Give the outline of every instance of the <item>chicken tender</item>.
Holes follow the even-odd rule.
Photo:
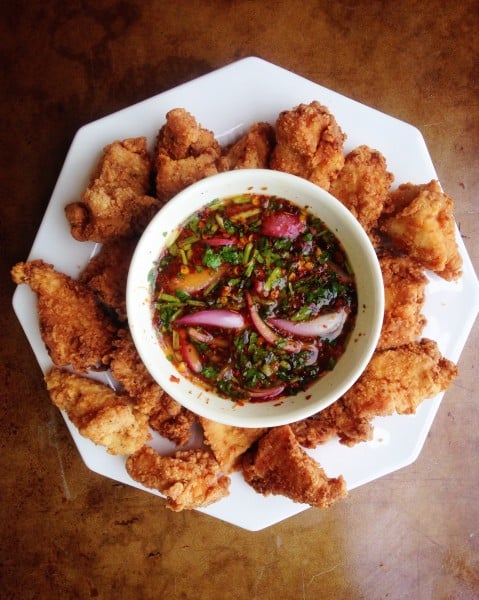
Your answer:
[[[172,456],[162,456],[149,446],[145,446],[129,457],[126,462],[126,468],[130,477],[146,487],[157,490],[166,496],[167,506],[174,511],[203,507],[215,502],[228,495],[230,480],[227,476],[221,474],[219,465],[210,452],[201,449],[178,451]]]
[[[103,304],[115,313],[119,321],[123,322],[127,320],[126,307],[126,288],[129,265],[138,239],[120,238],[106,243],[101,248],[99,253],[91,259],[79,277],[79,281],[89,287]]]
[[[336,432],[341,443],[351,446],[359,442],[371,439],[372,429],[369,423],[375,416],[387,416],[394,413],[403,414],[413,414],[421,402],[436,395],[450,386],[457,373],[456,365],[441,355],[436,342],[424,339],[395,348],[375,352],[366,369],[357,381],[343,396],[339,401],[314,416],[291,426],[300,444],[311,447],[329,440]]]
[[[148,416],[150,427],[178,445],[183,445],[187,443],[191,434],[191,426],[196,419],[195,415],[182,406],[167,394],[163,390],[152,377],[141,360],[128,330],[121,329],[114,343],[114,348],[111,354],[111,360],[110,367],[113,375],[136,404],[138,410]]]
[[[78,429],[80,434],[99,445],[105,446],[110,454],[119,455],[127,455],[141,448],[151,438],[148,427],[147,417],[135,409],[133,405],[125,395],[119,394],[108,386],[98,381],[69,372],[54,368],[45,377],[47,389],[54,405],[65,411],[72,422]]]
[[[270,166],[273,169],[290,173],[307,179],[329,191],[331,181],[335,179],[342,168],[344,164],[343,144],[346,137],[328,109],[316,101],[309,104],[301,104],[291,110],[281,112],[275,124],[276,138],[276,145],[273,151]]]
[[[385,216],[381,221],[381,231],[389,238],[396,249],[406,254],[415,260],[425,268],[431,270],[441,277],[449,281],[459,279],[462,274],[462,261],[455,238],[455,223],[453,215],[453,200],[441,190],[438,182],[434,180],[427,184],[419,186],[411,184],[404,184],[391,194],[385,210]]]
[[[252,125],[246,133],[242,136],[233,144],[225,150],[219,161],[218,170],[223,171],[246,168],[268,168],[270,157],[274,143],[275,137],[274,128],[268,123],[260,122]]]
[[[203,178],[218,173],[217,162],[221,154],[221,149],[212,132],[200,126],[192,115],[182,108],[175,108],[167,113],[165,125],[160,129],[157,141],[155,162],[156,176],[156,195],[161,202],[165,202],[189,185]]]
[[[388,172],[384,156],[378,151],[363,145],[346,154],[344,165],[337,177],[331,184],[329,192],[345,205],[358,220],[369,236],[376,226],[386,200],[388,191],[394,179],[392,173]]]
[[[323,469],[302,449],[289,426],[283,426],[270,429],[259,441],[256,447],[245,454],[242,464],[245,481],[259,493],[264,495],[277,494],[283,495],[296,502],[302,503],[321,508],[326,508],[337,500],[346,496],[347,492],[346,484],[342,476],[335,478],[328,478]]]
[[[266,432],[266,428],[244,428],[225,425],[200,417],[200,422],[203,428],[205,442],[211,449],[223,472],[227,474],[240,469],[240,458],[252,445],[256,441]]]
[[[414,341],[420,337],[427,320],[421,313],[425,300],[425,288],[428,281],[421,267],[414,261],[408,257],[397,257],[390,255],[384,255],[379,261],[383,277],[385,296],[385,305],[384,318],[380,337],[377,347],[379,349],[393,348]]]
[[[146,138],[142,137],[117,141],[105,147],[103,155],[87,189],[79,202],[75,202],[66,206],[65,213],[71,227],[72,236],[79,241],[93,241],[102,243],[120,237],[130,237],[141,233],[147,224],[160,207],[158,200],[149,195],[151,183],[151,163],[148,155]]]
[[[66,275],[55,270],[53,266],[41,260],[17,263],[11,270],[13,281],[18,284],[26,283],[38,296],[38,311],[40,332],[48,352],[54,364],[60,367],[71,365],[77,372],[85,372],[89,369],[106,369],[116,330],[116,326],[98,303],[93,292],[84,285]]]
[[[360,414],[356,414],[341,398],[320,412],[306,419],[291,424],[291,428],[299,443],[306,448],[316,448],[319,444],[323,444],[332,439],[338,437],[340,442],[345,445],[350,446],[354,445],[360,442],[371,440],[373,436],[373,428],[369,417],[365,417]]]

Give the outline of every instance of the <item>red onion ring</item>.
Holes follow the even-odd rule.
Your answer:
[[[196,373],[200,373],[203,367],[198,353],[195,347],[191,344],[187,342],[183,342],[180,347],[182,357],[192,372]]]
[[[315,337],[326,338],[333,340],[340,335],[347,318],[346,310],[342,309],[335,313],[330,313],[321,315],[309,321],[295,322],[286,319],[276,318],[271,318],[267,321],[275,327],[297,337]]]
[[[239,313],[224,309],[213,309],[209,310],[203,310],[190,314],[186,315],[175,320],[175,324],[182,325],[193,325],[210,326],[231,329],[238,329],[243,328],[245,324],[243,316]]]
[[[267,398],[274,397],[280,394],[284,390],[285,386],[283,384],[272,388],[267,389],[247,390],[248,395],[252,398]]]
[[[250,293],[245,293],[246,298],[251,319],[257,331],[269,344],[277,345],[284,340],[266,324],[261,318],[252,299]],[[282,347],[288,352],[295,353],[303,350],[303,346],[300,341],[290,340],[286,339]]]

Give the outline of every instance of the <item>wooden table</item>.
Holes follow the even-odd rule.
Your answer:
[[[474,0],[324,2],[291,0],[274,2],[208,0],[185,2],[89,0],[68,2],[48,1],[1,3],[2,136],[1,271],[1,501],[0,597],[7,599],[93,598],[178,599],[272,598],[311,599],[470,599],[479,597],[479,476],[477,466],[479,447],[476,368],[479,328],[473,329],[459,363],[460,375],[444,398],[421,455],[411,466],[359,488],[327,511],[309,510],[260,532],[248,532],[196,512],[171,513],[157,497],[99,476],[85,468],[59,412],[49,403],[39,368],[10,304],[14,288],[9,276],[11,265],[27,257],[75,131],[86,123],[246,56],[258,56],[416,126],[422,132],[444,189],[454,198],[456,219],[475,268],[479,265],[479,120],[478,116],[479,4]]]

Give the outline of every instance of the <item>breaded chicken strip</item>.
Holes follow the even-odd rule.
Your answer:
[[[391,193],[385,208],[385,217],[381,219],[380,229],[389,238],[396,249],[407,254],[425,268],[430,270],[447,280],[458,280],[462,274],[462,261],[455,238],[455,223],[453,215],[453,200],[442,191],[438,182],[433,180],[427,184],[422,185],[404,184]]]
[[[252,445],[256,441],[266,432],[266,428],[246,428],[224,425],[202,417],[199,419],[203,429],[205,442],[211,449],[223,472],[227,474],[240,469],[240,458]]]
[[[321,508],[326,508],[339,499],[346,496],[347,492],[346,484],[342,476],[335,478],[328,478],[323,469],[300,446],[290,427],[286,425],[270,429],[259,441],[257,445],[245,454],[242,463],[245,481],[259,493],[266,495],[272,494],[285,496],[296,502],[302,503]]]
[[[275,136],[274,129],[269,123],[259,122],[252,125],[247,132],[225,150],[219,161],[218,170],[223,171],[246,168],[268,168],[271,152],[274,145]]]
[[[17,263],[11,270],[13,281],[18,284],[26,283],[38,296],[38,312],[40,332],[48,352],[54,364],[60,367],[70,365],[78,372],[85,372],[89,369],[105,369],[116,331],[116,326],[97,301],[92,291],[83,284],[55,270],[53,266],[40,260]]]
[[[394,413],[403,414],[413,414],[421,402],[447,389],[457,374],[457,366],[441,355],[436,342],[426,339],[410,343],[397,348],[375,352],[366,369],[357,381],[338,402],[338,406],[332,405],[313,417],[292,425],[292,429],[301,444],[310,447],[326,441],[337,434],[342,444],[350,445],[370,439],[372,430],[366,423],[376,416],[386,416]]]
[[[428,281],[421,267],[414,261],[408,257],[398,257],[390,255],[384,255],[379,261],[383,277],[385,296],[385,307],[383,323],[380,338],[376,349],[383,349],[395,347],[414,341],[420,337],[427,320],[421,313],[425,300],[425,287]]]
[[[342,398],[335,402],[320,412],[306,419],[291,424],[291,428],[299,443],[306,448],[316,448],[317,446],[337,437],[342,444],[351,446],[359,442],[371,440],[373,436],[373,428],[370,422],[370,417],[365,417],[355,412]]]
[[[119,321],[126,321],[127,317],[126,310],[126,288],[129,265],[138,239],[120,238],[103,244],[98,254],[91,259],[80,275],[79,281],[87,285],[104,305],[115,312]]]
[[[156,181],[156,195],[161,202],[165,202],[189,185],[203,178],[217,173],[217,162],[221,154],[221,149],[212,132],[200,126],[192,115],[182,108],[176,108],[167,112],[165,125],[160,129],[157,140],[155,161]]]
[[[147,149],[146,137],[138,137],[115,142],[105,147],[102,157],[81,200],[67,205],[65,209],[66,216],[70,224],[73,237],[80,241],[104,242],[121,237],[130,237],[141,233],[147,224],[160,207],[160,203],[148,194],[151,186],[151,164]]]
[[[78,429],[80,434],[97,444],[105,446],[110,454],[121,455],[128,455],[139,449],[151,438],[146,417],[136,409],[126,396],[117,393],[108,386],[95,380],[55,368],[44,376],[48,391],[54,405],[66,412],[69,418]]]
[[[165,393],[152,377],[141,360],[128,330],[124,329],[119,331],[111,356],[110,367],[113,375],[120,383],[142,413],[148,416],[150,426],[160,434],[178,445],[183,445],[187,443],[190,437],[192,424],[196,420],[196,416]]]
[[[387,196],[388,191],[394,179],[392,173],[388,172],[384,156],[377,151],[363,144],[346,155],[344,165],[337,177],[331,184],[330,193],[337,198],[349,209],[369,235],[376,226]]]
[[[228,495],[230,480],[227,476],[221,475],[219,465],[209,451],[199,449],[176,452],[173,456],[162,456],[149,446],[145,446],[128,458],[126,462],[126,468],[129,475],[136,481],[149,488],[157,490],[166,496],[167,507],[175,511],[203,507],[213,503]]]
[[[276,142],[270,163],[272,169],[291,173],[309,180],[329,191],[331,181],[335,179],[344,164],[343,144],[346,137],[328,109],[316,101],[307,104],[301,104],[290,110],[281,112],[275,124]]]

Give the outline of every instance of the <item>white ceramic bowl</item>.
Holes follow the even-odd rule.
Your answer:
[[[359,223],[339,201],[318,186],[296,176],[272,170],[246,169],[227,172],[206,178],[188,187],[167,203],[152,220],[139,241],[130,266],[127,288],[127,308],[129,325],[134,342],[142,360],[153,377],[163,389],[181,404],[199,415],[224,424],[245,427],[270,427],[290,423],[307,417],[322,410],[335,401],[355,382],[368,363],[376,346],[382,324],[384,305],[384,290],[380,268],[373,246]],[[342,243],[355,274],[358,297],[358,312],[354,329],[345,350],[333,370],[297,396],[256,403],[237,404],[204,389],[180,373],[165,355],[152,322],[152,270],[156,269],[156,261],[188,217],[214,199],[228,197],[243,193],[260,193],[282,197],[308,209],[320,218]]]

